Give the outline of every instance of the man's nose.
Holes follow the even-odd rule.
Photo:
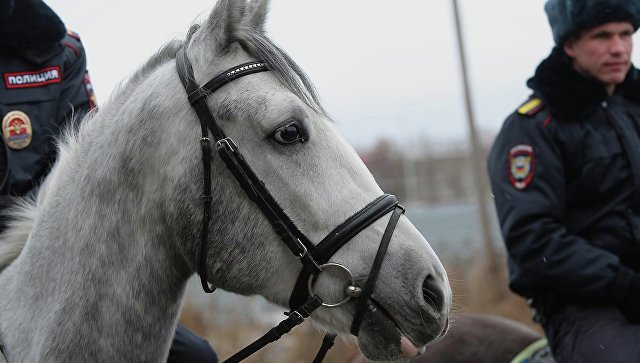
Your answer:
[[[615,36],[611,38],[609,47],[609,51],[613,54],[620,54],[627,53],[628,49],[628,43],[623,37],[619,36]]]

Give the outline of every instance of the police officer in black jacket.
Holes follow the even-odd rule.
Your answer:
[[[540,63],[534,75],[527,83],[534,94],[506,120],[489,154],[488,170],[503,237],[509,254],[510,286],[513,291],[529,299],[537,321],[542,323],[556,359],[560,362],[640,362],[640,72],[631,65],[632,35],[640,25],[640,0],[548,0],[545,7],[556,44],[549,57]]]
[[[0,111],[2,139],[8,155],[8,165],[4,165],[3,170],[7,175],[1,190],[3,195],[21,196],[26,194],[41,182],[55,159],[54,139],[67,124],[80,119],[96,104],[87,72],[85,54],[78,35],[67,31],[59,18],[42,3],[29,0],[10,1],[2,0],[0,12],[0,70],[2,74],[2,85],[0,89]]]
[[[56,158],[55,138],[67,127],[74,127],[87,113],[92,111],[96,105],[95,99],[87,71],[85,53],[78,35],[66,29],[60,18],[40,0],[0,0],[0,71],[1,75],[0,96],[1,145],[0,152],[0,231],[4,228],[4,212],[13,199],[35,192],[48,173]],[[169,355],[168,362],[217,362],[217,356],[207,341],[195,335],[179,324]]]

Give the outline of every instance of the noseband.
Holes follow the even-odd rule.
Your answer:
[[[182,47],[177,54],[176,61],[178,75],[187,93],[189,101],[200,120],[202,135],[200,141],[204,174],[202,195],[203,213],[198,270],[204,291],[209,293],[215,290],[208,282],[206,261],[207,255],[208,229],[211,213],[211,146],[210,133],[213,138],[217,152],[247,195],[260,209],[275,231],[303,266],[289,300],[291,311],[287,314],[288,318],[272,329],[260,339],[224,362],[239,362],[270,342],[274,341],[300,323],[320,306],[331,307],[341,306],[353,298],[358,299],[350,333],[357,335],[367,309],[367,302],[371,298],[378,275],[395,227],[404,210],[393,195],[383,194],[346,220],[315,245],[301,232],[269,192],[267,188],[250,167],[231,138],[227,137],[216,121],[206,103],[206,97],[228,83],[238,78],[255,73],[269,71],[268,64],[260,61],[244,63],[219,74],[201,87],[196,84],[192,68],[185,51]],[[343,246],[360,232],[390,212],[393,212],[383,235],[369,275],[363,288],[359,287],[349,269],[343,265],[329,262],[330,258]],[[348,273],[351,282],[344,291],[345,297],[342,301],[330,303],[323,301],[313,290],[313,286],[320,273],[331,268],[336,268]],[[320,353],[314,362],[319,362],[333,343],[334,335],[328,334]]]

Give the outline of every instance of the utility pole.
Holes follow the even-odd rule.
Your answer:
[[[402,154],[403,169],[402,167],[405,193],[405,198],[408,202],[413,203],[417,202],[419,198],[418,193],[418,186],[416,168],[416,160],[411,156],[407,153]]]
[[[488,189],[486,175],[483,168],[484,162],[481,152],[481,148],[478,134],[476,129],[474,115],[472,99],[469,83],[462,29],[458,4],[458,0],[452,0],[455,20],[461,68],[466,106],[468,126],[468,134],[471,147],[470,156],[475,189],[479,212],[480,224],[488,267],[493,272],[497,272],[499,266],[496,260],[496,255],[493,244],[492,232],[488,209],[487,199],[485,194]]]

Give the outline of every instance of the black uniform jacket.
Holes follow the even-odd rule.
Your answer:
[[[77,34],[70,32],[61,41],[43,48],[27,50],[4,47],[0,49],[0,71],[2,78],[0,88],[0,115],[2,139],[8,153],[8,176],[1,190],[0,195],[24,195],[40,182],[48,172],[55,159],[56,153],[55,140],[72,120],[78,120],[94,105],[93,93],[86,69],[86,60],[84,50]]]
[[[615,304],[626,296],[632,276],[640,269],[640,72],[634,68],[612,96],[608,95],[600,83],[578,74],[562,51],[555,49],[549,58],[542,62],[528,84],[535,94],[506,120],[490,151],[488,169],[502,233],[509,254],[510,286],[514,292],[527,297],[563,304],[572,301]]]

